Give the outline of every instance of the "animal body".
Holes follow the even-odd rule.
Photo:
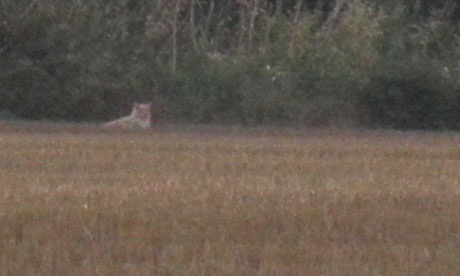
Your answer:
[[[133,109],[130,115],[108,122],[102,125],[102,127],[107,128],[135,129],[138,128],[146,129],[150,128],[151,124],[151,103],[146,103],[142,104],[138,103],[134,103]]]

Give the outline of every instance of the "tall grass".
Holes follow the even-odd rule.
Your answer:
[[[455,133],[315,130],[305,131],[289,129],[256,128],[248,129],[214,127],[198,128],[162,127],[146,133],[102,132],[93,128],[27,125],[23,127],[9,124],[3,126],[0,136],[0,183],[2,190],[0,197],[0,275],[301,275],[454,275],[460,273],[458,237],[460,226],[458,176],[460,172],[456,163],[460,155],[457,147],[460,137]]]

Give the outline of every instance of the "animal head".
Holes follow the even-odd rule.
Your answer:
[[[151,117],[151,103],[147,103],[143,104],[139,103],[134,103],[133,109],[132,112],[132,116],[137,118],[143,121],[149,121]]]

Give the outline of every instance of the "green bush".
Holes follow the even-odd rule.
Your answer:
[[[419,23],[412,22],[400,12],[387,17],[384,21],[384,32],[380,39],[380,54],[381,58],[376,69],[369,75],[370,79],[365,99],[369,112],[370,122],[372,126],[406,129],[456,129],[460,126],[457,122],[459,111],[459,84],[458,65],[459,57],[455,49],[458,44],[458,40],[454,38],[455,27],[445,21],[436,14]]]
[[[432,64],[424,63],[407,67],[400,67],[394,65],[372,79],[368,92],[368,103],[372,126],[396,128],[401,129],[452,129],[460,126],[457,122],[458,115],[458,94],[454,83],[448,78],[442,75],[442,68],[437,68]]]

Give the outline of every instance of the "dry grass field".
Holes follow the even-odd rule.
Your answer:
[[[409,132],[325,129],[307,130],[264,128],[248,128],[180,126],[161,126],[145,132],[102,131],[94,127],[36,124],[2,124],[0,130],[0,275],[295,275],[460,275],[460,132]]]

